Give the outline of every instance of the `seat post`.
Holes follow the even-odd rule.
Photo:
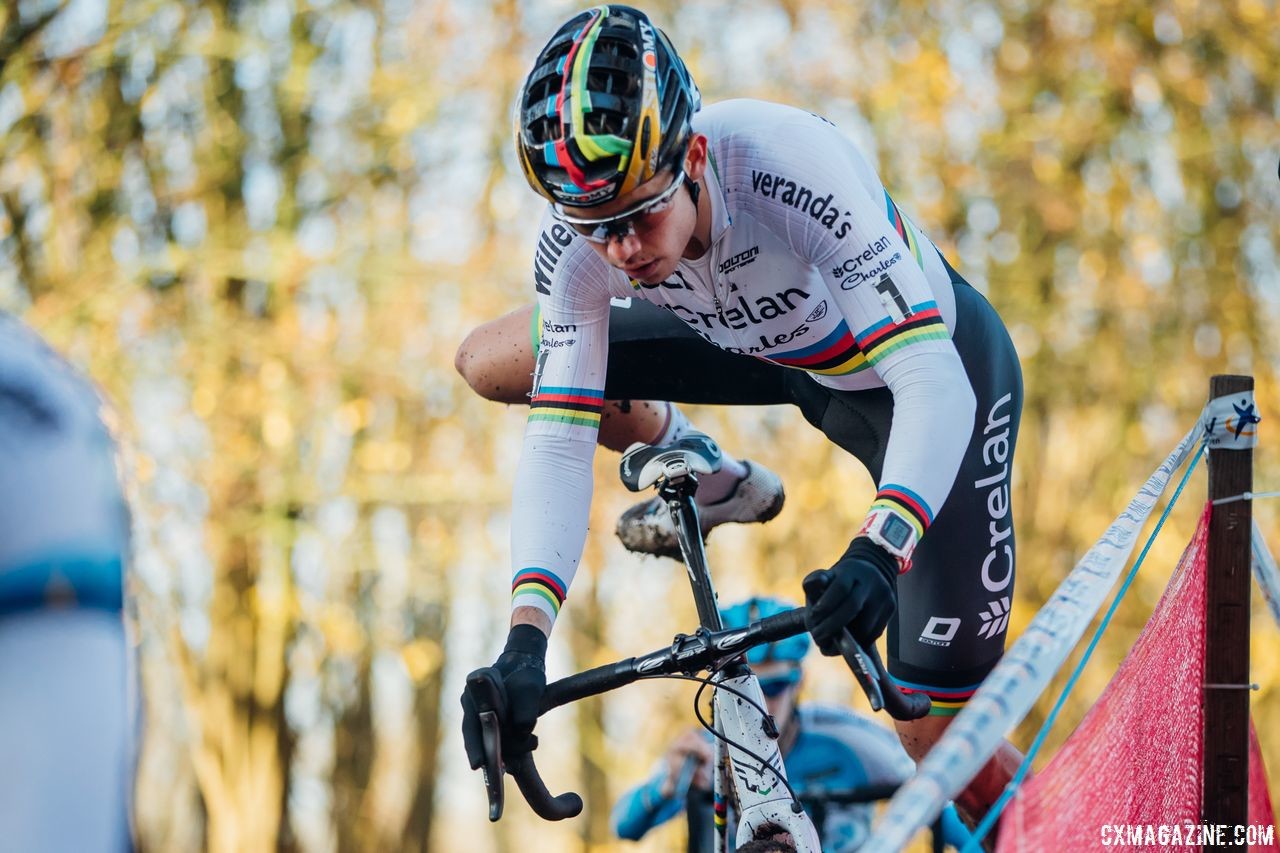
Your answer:
[[[696,502],[694,498],[697,488],[697,474],[686,469],[683,473],[667,476],[660,484],[659,495],[666,503],[675,526],[677,538],[686,567],[701,625],[709,630],[716,631],[723,630],[717,599],[707,563]]]

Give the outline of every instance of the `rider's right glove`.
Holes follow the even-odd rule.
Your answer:
[[[521,624],[511,628],[504,650],[493,666],[472,674],[483,673],[498,686],[499,701],[497,711],[502,734],[502,748],[504,756],[511,757],[526,753],[536,748],[537,740],[533,732],[546,686],[545,659],[548,638],[538,627]],[[476,699],[468,686],[462,694],[464,747],[472,769],[478,769],[484,762],[483,740]]]
[[[896,579],[898,572],[897,562],[884,548],[865,537],[856,537],[844,554],[831,568],[810,573],[803,582],[807,602],[806,623],[816,644],[825,656],[839,655],[838,638],[845,627],[849,627],[854,639],[865,646],[873,643],[885,629],[896,608]]]

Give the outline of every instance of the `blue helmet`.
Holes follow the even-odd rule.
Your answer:
[[[725,628],[741,628],[753,622],[793,609],[796,605],[775,598],[753,597],[721,610],[721,615]],[[792,637],[751,649],[747,656],[748,664],[760,664],[774,662],[801,662],[808,652],[811,642],[807,632]]]

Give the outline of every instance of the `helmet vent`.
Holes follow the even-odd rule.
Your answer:
[[[649,148],[651,136],[651,121],[647,116],[643,122],[639,141],[640,145],[640,156],[643,160],[648,158]]]

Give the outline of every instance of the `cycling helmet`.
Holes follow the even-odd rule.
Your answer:
[[[531,187],[550,202],[580,207],[604,203],[629,192],[684,158],[692,116],[701,106],[699,90],[665,34],[651,23],[647,15],[631,7],[609,4],[586,10],[564,24],[540,52],[521,90],[516,109],[516,145],[522,169]]]
[[[720,611],[725,628],[742,628],[752,622],[793,609],[795,605],[774,598],[762,597],[753,597]],[[747,655],[748,664],[759,664],[773,662],[791,662],[798,663],[803,660],[810,648],[810,638],[807,632],[792,637],[754,648]]]

